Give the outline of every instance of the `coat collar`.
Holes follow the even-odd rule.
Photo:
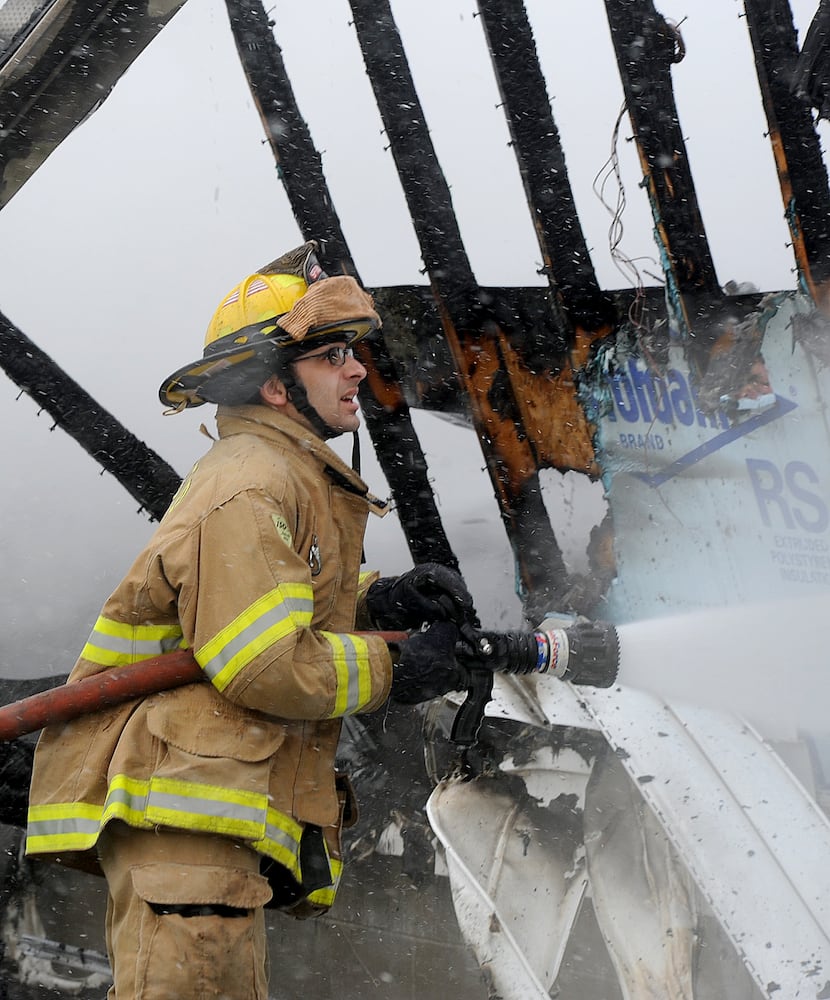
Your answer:
[[[294,420],[268,406],[252,405],[230,407],[220,405],[217,410],[217,425],[220,439],[239,434],[251,434],[278,442],[308,460],[309,456],[321,465],[322,470],[336,485],[364,498],[374,513],[383,516],[389,511],[389,503],[372,495],[359,475],[349,466],[319,437]]]

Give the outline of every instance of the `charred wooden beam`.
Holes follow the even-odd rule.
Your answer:
[[[485,303],[480,295],[455,218],[449,189],[435,152],[391,9],[386,0],[350,0],[356,31],[427,270],[440,321],[456,367],[456,373],[468,397],[473,421],[516,560],[527,615],[531,619],[560,604],[567,590],[567,575],[560,550],[545,509],[538,477],[538,464],[510,373],[522,364],[502,325],[501,302]]]
[[[791,83],[791,91],[800,99],[816,110],[819,119],[830,120],[830,0],[821,0],[818,9],[814,15],[802,44]]]
[[[830,314],[830,193],[819,141],[809,107],[793,94],[799,52],[796,33],[788,0],[745,0],[745,12],[787,220],[800,279],[816,303],[826,314]]]
[[[656,239],[662,255],[669,295],[679,320],[685,323],[687,333],[695,334],[696,321],[704,319],[708,312],[705,303],[718,302],[721,292],[700,211],[673,93],[671,66],[682,59],[683,49],[679,33],[655,9],[652,0],[605,0],[609,24],[629,116],[632,124],[652,211]]]
[[[229,22],[242,67],[295,219],[303,234],[324,244],[326,260],[339,263],[345,273],[356,274],[323,172],[322,160],[298,106],[279,46],[274,36],[274,22],[258,0],[226,0]]]
[[[327,268],[358,276],[324,175],[321,157],[300,111],[268,15],[259,0],[226,0],[230,23],[241,63],[297,223],[305,238],[319,240],[324,244],[323,263]],[[409,408],[393,361],[382,339],[359,344],[358,353],[368,373],[358,392],[368,431],[392,493],[412,558],[416,562],[435,561],[457,568],[458,564],[443,527],[429,480],[426,460],[411,421]]]
[[[567,324],[595,328],[607,324],[607,303],[598,284],[570,186],[564,154],[555,122],[530,23],[522,0],[478,0],[478,7],[497,81],[510,134],[548,279],[560,294]]]
[[[568,345],[568,353],[551,366],[551,344],[541,365],[528,358],[531,374],[521,375],[521,366],[515,366],[514,387],[541,464],[561,469],[576,469],[596,474],[591,431],[576,391],[577,374],[589,358],[593,342],[611,334],[615,323],[611,300],[599,287],[574,201],[563,150],[523,0],[478,0],[478,6],[494,69],[511,138],[551,292],[548,322],[554,324]],[[544,371],[550,385],[540,384],[534,372]]]
[[[431,287],[423,285],[400,285],[370,288],[382,313],[390,348],[402,374],[404,389],[413,405],[425,409],[436,409],[469,416],[469,405],[459,389],[452,358],[442,327]],[[549,315],[549,291],[543,287],[485,286],[478,289],[483,301],[500,301],[504,311],[517,317],[516,323],[531,326],[544,323]],[[606,290],[610,309],[609,326],[616,327],[628,320],[631,304],[631,289]],[[647,314],[663,313],[665,305],[665,292],[663,286],[648,286],[638,290]],[[531,369],[544,367],[545,358],[527,358],[527,345],[523,344],[520,351]],[[740,302],[760,300],[760,294],[742,298]]]
[[[5,204],[69,134],[108,96],[117,81],[181,6],[185,0],[58,0],[50,4],[44,3],[39,15],[19,24],[13,38],[0,45],[0,208]],[[7,26],[16,13],[12,4],[4,5]],[[26,12],[26,5],[20,4],[16,12]]]
[[[0,312],[0,365],[11,379],[53,418],[54,422],[78,442],[90,456],[115,477],[149,514],[152,519],[161,519],[181,481],[176,471],[145,444],[128,431],[62,370],[4,315]]]

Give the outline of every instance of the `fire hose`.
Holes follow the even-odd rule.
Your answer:
[[[453,737],[460,743],[472,743],[492,689],[493,671],[513,674],[548,673],[562,680],[602,687],[612,686],[616,678],[619,658],[618,641],[615,628],[607,623],[578,621],[567,627],[535,632],[496,632],[462,629],[464,641],[459,643],[456,653],[458,660],[467,667],[470,680],[467,698],[457,714]],[[129,665],[105,670],[98,674],[42,692],[0,708],[0,741],[8,741],[51,725],[68,721],[124,702],[207,679],[190,651],[183,650],[146,659]],[[409,638],[407,632],[374,632],[390,645],[397,645]]]

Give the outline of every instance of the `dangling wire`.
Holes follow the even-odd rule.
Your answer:
[[[628,312],[628,319],[637,330],[643,327],[643,310],[645,302],[644,285],[638,262],[649,261],[656,264],[653,258],[645,257],[631,258],[621,249],[624,233],[623,215],[627,206],[625,187],[622,179],[618,149],[621,124],[626,111],[626,104],[622,104],[612,132],[611,151],[609,157],[598,172],[593,181],[593,191],[611,217],[608,233],[609,253],[614,264],[627,283],[635,288],[635,295]],[[616,194],[612,205],[607,195],[607,190],[613,181]]]
[[[612,132],[611,152],[608,159],[599,170],[593,181],[594,192],[611,217],[608,233],[609,252],[614,265],[628,284],[634,287],[634,297],[628,309],[627,318],[636,334],[637,340],[650,366],[655,370],[659,370],[659,365],[651,355],[645,335],[653,332],[645,319],[645,287],[638,263],[646,261],[658,266],[654,258],[645,256],[632,258],[622,250],[624,231],[623,217],[627,204],[625,188],[622,177],[618,150],[621,125],[626,111],[626,105],[623,101]],[[608,196],[608,188],[613,183],[616,193],[613,204]],[[665,279],[647,271],[647,273],[662,285]]]

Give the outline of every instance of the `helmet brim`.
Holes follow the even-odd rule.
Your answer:
[[[282,353],[286,350],[286,361],[290,363],[298,353],[312,349],[322,340],[345,340],[347,344],[354,344],[379,328],[374,318],[361,318],[310,330],[301,340],[293,340],[282,331],[273,337],[261,338],[255,344],[233,345],[183,366],[167,377],[159,387],[159,399],[163,405],[177,411],[211,402],[238,405],[247,401],[271,374],[277,373]]]

